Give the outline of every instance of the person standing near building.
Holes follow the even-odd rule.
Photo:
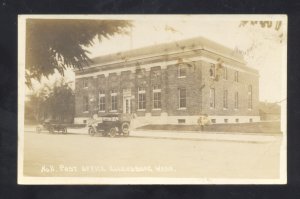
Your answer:
[[[201,130],[202,131],[204,131],[204,127],[205,125],[209,125],[210,123],[210,121],[207,114],[203,114],[205,115],[199,117],[198,122],[199,126],[200,124]]]

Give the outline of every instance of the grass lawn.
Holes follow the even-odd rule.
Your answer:
[[[235,132],[256,133],[281,133],[280,126],[280,122],[252,122],[254,123],[250,123],[228,124],[213,124],[208,126],[204,126],[204,131],[215,132]],[[162,130],[181,131],[201,131],[201,127],[198,125],[147,125],[145,126],[140,127],[137,129],[150,130]]]

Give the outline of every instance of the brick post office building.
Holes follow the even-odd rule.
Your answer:
[[[259,75],[257,70],[247,67],[242,56],[236,54],[233,50],[201,37],[156,45],[98,57],[94,58],[92,65],[81,70],[75,70],[75,108],[75,123],[86,123],[89,117],[96,114],[99,116],[110,113],[122,113],[132,115],[136,124],[196,124],[200,115],[208,115],[213,123],[238,123],[259,121],[258,103],[259,81]]]

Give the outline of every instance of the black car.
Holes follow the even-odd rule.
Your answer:
[[[49,131],[49,133],[57,133],[55,132],[65,134],[67,133],[67,125],[60,122],[61,121],[50,120],[46,120],[48,121],[44,121],[40,126],[39,124],[36,128],[36,132],[39,133],[41,133],[43,129]]]
[[[93,136],[97,133],[101,133],[103,136],[107,136],[114,137],[117,135],[125,136],[129,136],[130,126],[130,117],[120,114],[108,114],[100,117],[96,120],[91,121],[88,125],[88,131],[89,135]]]

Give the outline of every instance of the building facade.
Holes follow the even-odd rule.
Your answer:
[[[234,123],[255,122],[260,120],[258,110],[259,75],[257,70],[247,67],[241,55],[236,55],[234,51],[212,41],[200,37],[171,43],[167,43],[94,58],[92,65],[81,70],[75,70],[75,123],[86,123],[88,118],[95,114],[99,116],[110,113],[122,113],[132,115],[136,126],[147,124],[197,124],[198,118],[203,115],[208,115],[213,123]]]

